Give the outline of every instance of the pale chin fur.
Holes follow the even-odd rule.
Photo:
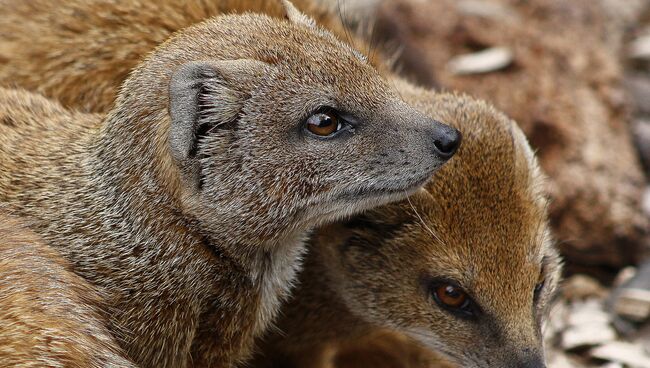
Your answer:
[[[431,178],[437,169],[436,170],[409,185],[405,185],[403,189],[394,189],[382,190],[371,188],[360,188],[355,190],[330,192],[316,197],[304,206],[304,211],[301,215],[303,222],[309,224],[314,228],[329,223],[347,219],[366,210],[390,203],[400,201],[412,195],[422,188]],[[366,197],[362,199],[358,198],[365,193]]]
[[[286,299],[294,285],[296,279],[296,275],[302,268],[302,259],[307,250],[305,246],[308,234],[290,234],[287,239],[280,242],[285,244],[285,245],[274,249],[272,255],[265,254],[261,254],[253,260],[256,264],[251,275],[251,279],[255,280],[260,286],[260,303],[261,309],[260,314],[262,317],[257,328],[260,332],[266,329],[278,312],[282,302]],[[286,246],[287,244],[300,244],[300,246]]]
[[[426,181],[425,182],[405,189],[387,193],[374,193],[363,199],[356,199],[350,202],[346,197],[330,199],[326,197],[321,203],[325,203],[319,207],[310,206],[311,209],[304,212],[303,217],[304,221],[311,224],[316,227],[329,223],[349,218],[366,210],[380,206],[385,204],[402,200],[418,191]],[[323,211],[322,207],[328,207],[328,210]]]

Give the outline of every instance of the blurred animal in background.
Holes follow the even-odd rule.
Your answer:
[[[261,0],[181,0],[119,1],[97,0],[67,0],[63,1],[37,0],[24,1],[11,0],[0,3],[3,16],[0,20],[0,85],[21,87],[58,100],[63,106],[89,112],[106,112],[113,104],[119,87],[134,67],[149,53],[176,31],[215,16],[226,14],[252,12],[282,18],[285,14],[281,1]],[[343,26],[338,18],[310,0],[294,0],[293,4],[314,19],[317,23],[363,51],[366,47],[361,39],[352,37]]]

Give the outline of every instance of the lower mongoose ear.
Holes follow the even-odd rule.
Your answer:
[[[316,27],[316,23],[313,19],[301,12],[288,0],[280,0],[284,8],[285,14],[286,19],[295,24],[300,24],[304,25],[308,27],[314,28]]]
[[[169,90],[169,110],[171,121],[169,136],[169,144],[172,156],[180,167],[182,177],[195,184],[199,183],[199,156],[197,150],[199,140],[216,127],[224,127],[236,120],[249,93],[263,76],[269,73],[272,67],[264,62],[253,60],[244,59],[240,60],[188,62],[172,74]]]

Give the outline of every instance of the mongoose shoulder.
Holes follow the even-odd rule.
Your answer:
[[[545,367],[540,327],[550,298],[557,286],[560,272],[559,258],[549,233],[546,211],[547,202],[543,190],[543,179],[532,151],[517,125],[485,103],[457,95],[426,92],[402,84],[399,88],[404,99],[421,110],[440,116],[463,133],[464,141],[456,157],[443,167],[426,188],[406,200],[369,211],[346,223],[327,226],[315,234],[298,287],[281,313],[276,330],[264,339],[264,354],[256,360],[259,366],[265,366],[276,361],[293,362],[299,367],[302,362],[332,359],[327,349],[334,349],[381,327],[405,334],[462,367]]]
[[[284,10],[280,1],[258,0],[180,0],[117,1],[107,0],[68,0],[64,1],[38,0],[29,1],[9,0],[0,2],[0,49],[0,85],[20,87],[56,99],[66,107],[91,112],[104,112],[113,106],[119,85],[125,80],[129,72],[152,50],[176,31],[215,16],[224,14],[250,12],[262,13],[276,17],[284,17]],[[357,48],[368,49],[359,39],[352,38],[335,17],[310,0],[293,0],[296,7],[312,16],[318,23],[347,41],[357,43]]]
[[[17,215],[29,219],[38,234],[72,264],[74,272],[99,289],[111,310],[108,328],[132,360],[144,366],[226,366],[246,358],[254,337],[266,329],[291,285],[304,249],[303,239],[311,228],[414,193],[456,151],[460,138],[458,132],[423,115],[403,102],[361,55],[285,2],[288,20],[253,14],[220,16],[178,32],[149,55],[123,83],[115,105],[106,116],[71,112],[44,98],[15,90],[0,90],[0,197]]]
[[[45,244],[39,236],[30,230],[16,218],[0,215],[0,326],[0,367],[82,367],[97,368],[109,366],[120,367],[133,367],[106,328],[105,310],[101,310],[102,299],[95,289],[85,280],[72,272],[69,263],[54,250]]]

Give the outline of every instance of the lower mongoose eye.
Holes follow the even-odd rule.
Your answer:
[[[452,308],[462,308],[464,304],[468,301],[468,297],[466,293],[460,288],[450,284],[444,284],[436,287],[434,291],[434,296],[437,302],[442,304],[447,307]]]
[[[306,120],[306,129],[310,132],[316,135],[324,137],[329,136],[339,131],[343,126],[340,118],[335,112],[331,111],[324,112],[320,112],[312,115]]]
[[[479,316],[481,309],[462,288],[451,282],[438,281],[433,283],[430,287],[431,293],[434,300],[441,308],[454,315],[461,318],[473,319]]]

